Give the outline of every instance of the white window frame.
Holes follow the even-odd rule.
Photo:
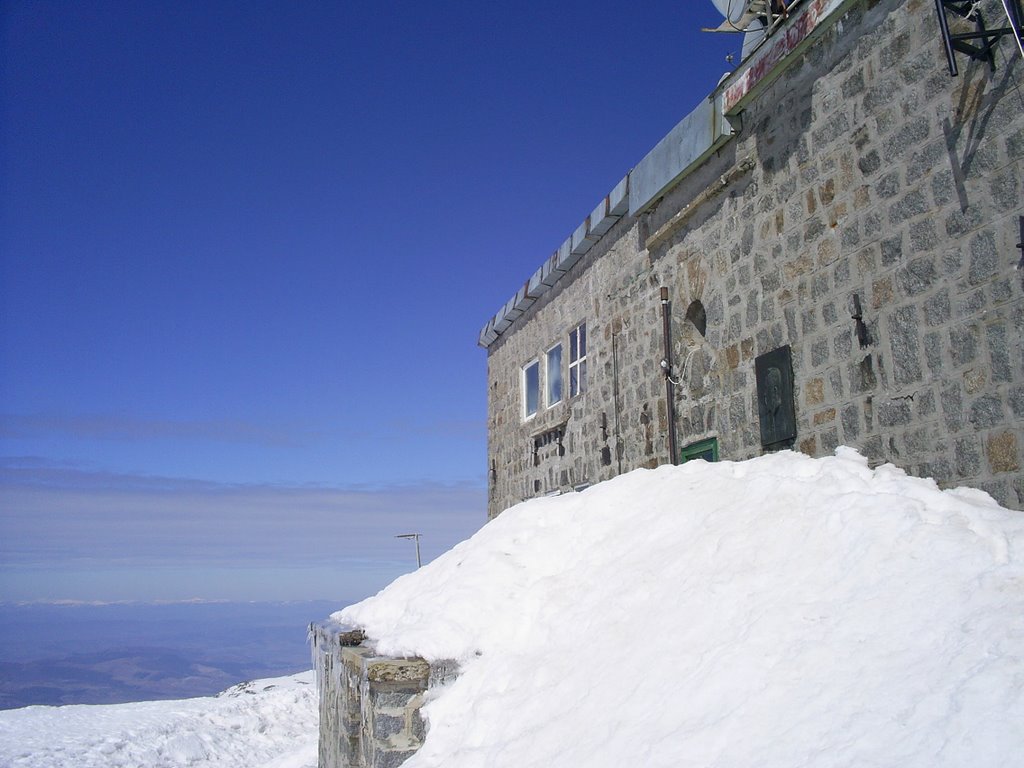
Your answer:
[[[540,407],[540,363],[539,359],[535,358],[523,365],[521,371],[521,377],[523,416],[524,420],[528,420],[535,417]],[[530,412],[530,390],[529,371],[532,367],[536,369],[536,381],[535,385],[536,389],[534,400],[534,409]]]
[[[587,346],[586,321],[579,324],[569,332],[569,361],[568,370],[569,398],[574,397],[586,391]]]
[[[549,408],[557,404],[563,400],[564,396],[564,379],[562,373],[562,343],[558,342],[550,347],[545,353],[544,357],[545,363],[545,390],[546,406]],[[558,349],[557,374],[557,379],[552,376],[551,353]],[[558,388],[557,397],[553,397],[552,386],[557,381]]]

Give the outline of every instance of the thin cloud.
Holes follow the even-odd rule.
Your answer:
[[[157,565],[161,564],[309,566],[318,563],[347,561],[352,564],[395,560],[409,554],[396,548],[394,534],[416,531],[423,533],[424,554],[428,560],[474,532],[486,518],[485,489],[474,485],[415,484],[371,487],[348,487],[227,484],[184,478],[167,478],[86,471],[56,467],[21,467],[0,465],[0,560],[8,565],[29,568],[90,564]]]
[[[151,418],[120,414],[75,414],[37,413],[28,415],[14,414],[0,414],[0,437],[11,439],[26,439],[54,437],[124,441],[171,440],[199,440],[229,443],[247,443],[278,446],[306,445],[320,438],[322,434],[314,430],[292,429],[232,420],[188,420]]]
[[[410,425],[394,423],[390,427],[398,434],[411,434],[476,440],[486,438],[486,421],[482,419],[446,419]]]

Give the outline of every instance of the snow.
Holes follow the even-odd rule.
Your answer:
[[[457,660],[462,674],[427,697],[427,743],[405,768],[693,766],[792,768],[799,766],[999,767],[1024,764],[1024,517],[1000,507],[984,493],[967,489],[945,491],[888,465],[873,469],[855,451],[841,448],[833,458],[813,459],[789,451],[746,461],[639,470],[578,493],[526,502],[510,509],[440,558],[332,617],[341,624],[362,626],[382,653]],[[217,698],[109,706],[34,707],[0,713],[0,768],[176,766],[311,768],[316,764],[316,709],[312,673],[247,685]]]
[[[638,470],[577,494],[533,500],[512,508],[436,561],[333,617],[338,623],[363,627],[382,653],[458,660],[463,673],[427,703],[428,740],[406,768],[504,766],[759,766],[1005,766],[1024,762],[1024,515],[1001,508],[984,493],[964,488],[945,492],[890,465],[872,469],[855,451],[840,448],[835,457],[813,459],[786,451],[752,460]]]
[[[192,766],[215,768],[317,768],[317,707],[313,671],[293,676],[249,682],[232,688],[216,697],[111,705],[36,706],[0,712],[0,767],[5,768],[173,768]]]

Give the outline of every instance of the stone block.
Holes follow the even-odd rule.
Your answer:
[[[947,216],[945,224],[946,233],[949,238],[959,238],[981,226],[985,219],[983,210],[978,206],[969,206],[965,209],[957,208]]]
[[[897,283],[905,296],[916,296],[928,290],[935,282],[938,276],[936,271],[934,258],[930,256],[922,256],[911,260],[902,268],[897,271]]]
[[[930,186],[933,201],[938,209],[954,201],[957,196],[956,180],[951,170],[933,170]]]
[[[981,287],[964,293],[955,304],[955,316],[959,318],[973,318],[977,315],[982,314],[986,305],[986,299],[985,292]]]
[[[852,365],[849,372],[849,378],[851,385],[851,391],[855,394],[860,394],[869,393],[874,390],[877,385],[877,378],[875,374],[873,359],[871,355],[866,355],[859,362]]]
[[[814,414],[812,422],[816,427],[827,423],[831,423],[835,421],[837,412],[835,408],[828,408]]]
[[[958,438],[954,441],[954,453],[955,471],[958,476],[964,478],[976,476],[981,471],[981,458],[976,435]]]
[[[986,336],[988,348],[989,366],[992,373],[992,380],[996,382],[1010,382],[1013,376],[1010,358],[1010,351],[1007,339],[1007,328],[1003,325],[994,323],[986,327]]]
[[[952,433],[958,432],[962,428],[964,421],[961,388],[955,384],[947,384],[940,393],[940,404],[947,430]]]
[[[900,308],[889,315],[889,334],[893,365],[893,375],[896,385],[903,386],[920,381],[922,375],[918,351],[920,347],[919,341],[917,312],[914,306]]]
[[[877,150],[873,149],[858,159],[858,167],[864,177],[868,177],[878,171],[882,163],[881,158]]]
[[[897,226],[905,221],[929,212],[929,205],[926,195],[920,190],[916,189],[909,192],[896,203],[889,208],[889,222],[891,226]]]
[[[861,431],[860,420],[860,410],[857,404],[850,404],[842,408],[841,415],[841,421],[843,428],[844,439],[849,442],[855,439],[859,436]]]
[[[377,684],[369,687],[368,700],[372,707],[379,710],[401,710],[411,706],[415,706],[424,689],[416,680],[412,685],[394,685]]]
[[[949,321],[951,314],[951,308],[948,290],[943,289],[926,300],[923,307],[925,323],[929,326],[936,326],[941,325]]]
[[[739,347],[737,344],[733,344],[726,348],[726,362],[730,369],[735,369],[738,367],[740,359],[739,354]]]
[[[910,423],[912,419],[912,415],[910,405],[907,400],[894,400],[890,401],[884,401],[877,405],[876,411],[879,425],[883,427],[890,428],[894,426],[905,425]]]
[[[844,390],[842,372],[840,368],[832,368],[829,372],[829,382],[832,389],[832,394],[833,398],[840,399],[844,397]]]
[[[1015,417],[1020,418],[1024,418],[1024,386],[1017,386],[1011,388],[1008,393],[1008,400],[1011,410]]]
[[[993,233],[985,231],[975,235],[970,242],[970,256],[968,276],[968,280],[971,285],[977,285],[991,278],[998,269],[999,260]]]
[[[985,370],[981,369],[972,369],[964,372],[963,378],[964,382],[964,391],[970,395],[978,393],[984,388],[987,383],[988,378]]]
[[[1016,435],[1008,430],[988,435],[986,443],[986,454],[990,470],[994,473],[1015,472],[1021,469],[1020,454]]]
[[[839,438],[837,428],[827,429],[819,435],[820,447],[822,454],[832,454],[839,445]]]
[[[373,728],[372,733],[373,738],[382,741],[386,741],[403,732],[406,726],[406,721],[404,716],[398,716],[379,712],[375,712],[372,717],[372,724]]]
[[[926,389],[919,392],[915,399],[915,405],[917,415],[921,420],[936,414],[936,401],[934,392],[930,389]]]
[[[897,263],[902,260],[903,253],[902,242],[902,238],[899,234],[882,240],[881,245],[881,250],[882,264],[885,266],[890,266]]]
[[[995,395],[987,395],[978,398],[970,407],[969,416],[969,422],[978,429],[983,429],[997,426],[1003,422],[1004,417],[1002,403],[999,397]]]
[[[382,657],[368,659],[365,666],[365,677],[371,682],[404,683],[421,683],[425,685],[429,677],[430,668],[428,663],[421,659],[397,659]]]
[[[976,328],[972,326],[958,326],[949,329],[949,347],[952,360],[955,366],[960,367],[970,363],[976,359],[978,352],[978,336]]]
[[[1020,187],[1016,169],[1010,166],[990,178],[990,196],[995,210],[1006,212],[1012,211],[1020,202]]]
[[[947,156],[947,151],[944,140],[941,139],[925,144],[923,148],[912,153],[906,162],[906,183],[913,183],[931,174],[936,167],[941,167],[941,163]],[[920,144],[914,144],[910,148],[917,148]]]
[[[811,346],[811,366],[818,367],[829,361],[829,339],[824,337],[814,341]]]
[[[824,401],[824,379],[817,377],[808,381],[805,387],[805,401],[808,406],[821,405]]]

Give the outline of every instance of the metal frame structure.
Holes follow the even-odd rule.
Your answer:
[[[996,71],[993,48],[1004,35],[1012,35],[1022,56],[1024,56],[1024,37],[1022,37],[1022,13],[1020,0],[1001,0],[1009,26],[990,29],[986,27],[977,0],[935,0],[937,14],[950,74],[954,77],[958,75],[955,52],[964,53],[974,60],[987,61],[992,71]],[[957,17],[974,22],[975,30],[970,32],[952,32],[949,25],[949,13]]]
[[[701,31],[712,32],[745,32],[753,22],[760,20],[765,30],[765,37],[769,36],[788,16],[791,8],[802,0],[750,0],[746,4],[746,8],[740,18],[734,22],[727,18],[718,28],[705,28]]]

